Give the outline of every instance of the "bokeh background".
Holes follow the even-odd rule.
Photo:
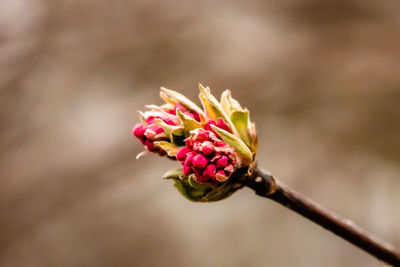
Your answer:
[[[142,150],[140,143],[131,136],[131,128],[138,120],[135,111],[150,103],[161,104],[157,90],[161,86],[177,90],[197,99],[197,82],[209,85],[216,95],[229,88],[235,97],[250,109],[257,124],[260,140],[259,161],[262,166],[299,191],[400,247],[400,6],[397,0],[371,1],[345,0],[340,2],[312,0],[277,1],[253,0],[249,1],[61,0],[1,0],[0,8],[0,266],[232,266],[382,266],[380,262],[292,212],[245,189],[222,202],[207,204],[192,203],[182,198],[174,189],[171,182],[160,179],[164,172],[177,164],[153,155],[136,161],[134,156]]]

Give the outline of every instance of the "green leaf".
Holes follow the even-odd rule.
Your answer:
[[[221,98],[221,102],[220,100],[221,105],[225,112],[229,115],[234,111],[238,110],[242,110],[242,108],[238,101],[232,98],[231,96],[231,92],[230,90],[226,90],[222,93]]]
[[[169,142],[163,141],[157,141],[153,143],[166,152],[167,152],[168,155],[172,157],[176,155],[180,148],[180,147],[177,146]]]
[[[241,139],[234,135],[228,132],[213,125],[211,125],[212,129],[221,137],[224,142],[232,147],[235,151],[239,159],[240,166],[248,166],[252,161],[252,154],[249,148]]]
[[[233,124],[237,130],[241,138],[245,143],[248,147],[250,147],[252,142],[252,138],[250,132],[250,124],[249,111],[246,109],[242,110],[237,110],[232,112],[231,115],[231,120]]]
[[[162,87],[161,88],[161,94],[160,92],[161,97],[169,103],[173,103],[176,102],[183,105],[184,106],[190,110],[192,110],[202,115],[203,115],[203,111],[193,102],[187,98],[183,95],[175,91]]]
[[[227,182],[224,184],[219,186],[205,195],[203,198],[204,201],[214,201],[221,200],[230,196],[234,192]]]
[[[184,130],[182,126],[178,126],[170,125],[166,123],[162,120],[157,118],[154,121],[163,128],[164,132],[169,139],[170,139],[172,144],[179,146],[183,146],[185,137],[184,134]]]
[[[209,87],[205,88],[200,84],[199,83],[200,95],[200,99],[203,105],[207,118],[215,121],[219,118],[221,118],[225,120],[228,124],[234,133],[235,135],[239,136],[233,124],[227,114],[224,110],[219,102],[210,92]]]
[[[202,124],[198,122],[194,119],[187,115],[183,113],[182,112],[178,107],[177,110],[177,114],[179,118],[180,118],[182,122],[184,127],[184,131],[187,133],[195,129],[202,128]]]
[[[181,194],[183,196],[189,200],[196,202],[204,202],[203,197],[203,195],[206,193],[202,190],[196,189],[190,186],[190,185],[187,178],[183,179],[182,180],[178,178],[179,179],[174,179],[174,185]]]
[[[178,127],[176,126],[169,125],[162,120],[158,118],[157,118],[153,120],[156,122],[154,123],[156,123],[163,128],[164,133],[169,137],[170,137],[172,131],[176,128]]]
[[[192,187],[199,190],[205,191],[211,188],[211,185],[208,183],[201,183],[196,181],[193,174],[191,175],[189,175],[187,179],[188,179],[188,182],[190,185]]]
[[[204,88],[203,85],[199,84],[200,94],[200,98],[207,116],[210,120],[215,120],[219,118],[224,118],[227,122],[229,119],[227,115],[218,101],[210,92],[209,88]]]

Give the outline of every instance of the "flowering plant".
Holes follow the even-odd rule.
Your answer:
[[[241,106],[238,101],[232,98],[229,90],[224,91],[219,102],[211,93],[210,89],[199,84],[200,98],[203,108],[202,110],[194,103],[181,94],[165,88],[161,88],[160,95],[166,103],[161,106],[151,105],[146,106],[149,110],[144,112],[138,111],[142,121],[133,128],[133,133],[144,145],[146,150],[139,154],[138,158],[147,153],[152,152],[181,162],[182,168],[165,173],[164,178],[175,180],[175,187],[187,198],[193,201],[215,201],[225,198],[238,189],[242,187],[242,181],[252,176],[256,166],[257,138],[255,124],[250,121],[249,111]]]
[[[250,120],[249,111],[241,106],[236,100],[232,98],[229,90],[224,91],[219,102],[211,93],[210,89],[199,84],[200,98],[203,108],[202,110],[194,103],[181,94],[162,87],[160,94],[166,103],[160,106],[152,105],[145,106],[149,111],[138,112],[142,122],[135,125],[132,132],[142,143],[146,150],[138,154],[137,158],[152,152],[181,162],[182,167],[165,173],[164,178],[175,180],[175,186],[181,194],[190,200],[200,202],[208,202],[224,199],[240,188],[246,186],[254,190],[258,195],[275,201],[311,220],[378,258],[396,266],[400,266],[400,252],[391,245],[379,239],[347,220],[322,207],[281,183],[274,177],[257,168],[257,136],[255,126]]]

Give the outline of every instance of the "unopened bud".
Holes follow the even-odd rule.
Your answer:
[[[203,169],[207,164],[207,159],[201,154],[197,154],[197,155],[193,157],[192,162],[193,162],[193,166],[198,169]]]

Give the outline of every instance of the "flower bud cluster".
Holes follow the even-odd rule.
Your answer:
[[[149,111],[139,112],[142,122],[136,125],[132,132],[142,143],[147,148],[136,157],[139,158],[143,155],[153,152],[171,159],[180,161],[183,167],[167,173],[163,178],[174,179],[174,185],[181,194],[192,201],[215,201],[225,198],[238,189],[238,181],[242,181],[253,174],[256,166],[257,140],[255,124],[251,122],[249,111],[241,106],[238,101],[232,98],[229,90],[224,91],[219,101],[212,95],[210,89],[199,84],[200,95],[199,96],[203,109],[182,94],[166,88],[161,88],[160,95],[165,102],[162,106],[148,105]]]
[[[186,139],[186,146],[179,150],[176,156],[177,160],[181,161],[183,168],[183,174],[186,176],[194,174],[196,181],[204,183],[206,182],[211,183],[224,182],[231,176],[235,169],[236,159],[236,154],[232,148],[217,137],[212,130],[199,129],[192,135]]]
[[[160,119],[168,125],[175,126],[179,124],[179,121],[176,117],[178,108],[185,114],[198,121],[200,120],[199,114],[193,111],[189,112],[179,103],[175,103],[174,108],[165,108],[161,110],[164,112],[150,112],[150,115],[146,117],[144,123],[139,123],[135,125],[132,131],[133,135],[138,138],[141,142],[147,149],[150,152],[158,153],[162,156],[166,155],[165,151],[154,145],[154,141],[167,140],[169,139],[163,135],[164,130],[160,125],[156,123],[155,119]]]

